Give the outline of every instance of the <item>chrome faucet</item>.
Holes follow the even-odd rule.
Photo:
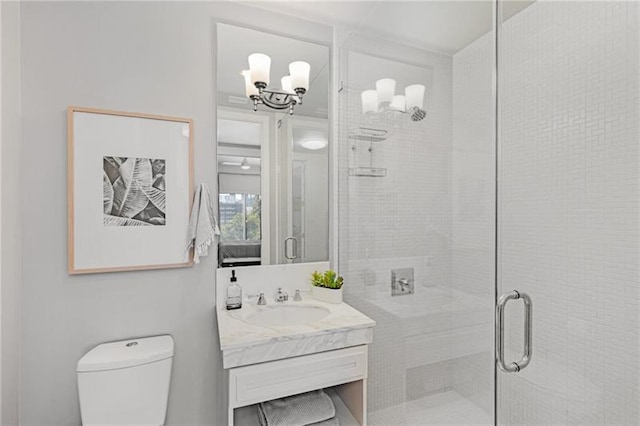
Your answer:
[[[277,302],[281,302],[288,301],[288,294],[282,290],[281,286],[276,293],[275,301]]]

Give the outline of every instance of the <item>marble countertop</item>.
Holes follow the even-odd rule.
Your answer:
[[[283,326],[268,326],[251,324],[245,320],[249,315],[262,309],[268,309],[273,306],[257,306],[254,301],[245,300],[241,309],[229,311],[222,307],[217,307],[218,328],[221,350],[226,351],[233,350],[295,339],[302,339],[336,333],[342,333],[360,329],[372,328],[376,325],[374,321],[346,303],[332,304],[322,302],[309,298],[299,302],[292,301],[282,302],[282,305],[301,306],[311,306],[323,308],[329,311],[327,316],[317,321],[305,324],[295,324]]]

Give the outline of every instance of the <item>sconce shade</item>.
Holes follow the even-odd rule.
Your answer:
[[[388,108],[398,111],[405,111],[406,109],[406,99],[404,95],[394,95],[391,103]]]
[[[362,107],[363,113],[367,113],[371,112],[375,113],[378,109],[378,94],[376,90],[366,90],[361,93]]]
[[[251,77],[251,83],[254,84],[257,82],[264,83],[265,85],[269,85],[269,78],[271,61],[270,57],[264,54],[260,53],[256,53],[249,55],[248,60],[250,69]]]
[[[244,79],[245,83],[245,90],[246,96],[250,98],[252,96],[257,96],[259,95],[259,91],[252,82],[251,79],[251,75],[250,70],[243,70],[241,73]]]
[[[395,91],[396,81],[390,78],[385,78],[376,81],[376,88],[378,99],[378,101],[380,104],[392,102]]]
[[[406,103],[406,108],[409,109],[416,107],[419,109],[423,109],[424,99],[425,86],[420,84],[416,84],[405,87]]]
[[[281,87],[282,91],[289,93],[294,93],[293,88],[292,90],[291,77],[289,76],[285,76],[281,78]]]
[[[301,89],[308,90],[309,84],[310,64],[306,62],[302,61],[298,61],[290,63],[289,68],[290,75],[291,81],[291,86],[294,90],[297,89]]]

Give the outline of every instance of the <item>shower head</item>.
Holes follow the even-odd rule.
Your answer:
[[[417,107],[413,107],[411,113],[410,118],[411,116],[411,120],[415,122],[423,120],[426,116],[426,111],[423,110]]]

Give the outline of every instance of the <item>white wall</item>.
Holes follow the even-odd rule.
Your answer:
[[[1,217],[0,223],[2,240],[0,252],[1,272],[0,316],[1,328],[1,394],[2,398],[0,423],[4,425],[18,425],[18,417],[20,354],[20,294],[22,287],[22,239],[21,199],[23,186],[21,180],[22,167],[21,158],[22,152],[20,119],[21,111],[20,36],[21,26],[19,2],[0,2],[1,14],[1,106],[1,149],[0,153],[2,174],[0,183],[2,196],[0,201]]]
[[[215,251],[196,268],[73,276],[66,274],[66,135],[65,112],[67,104],[190,117],[194,118],[195,146],[195,180],[216,189],[214,16],[261,27],[266,24],[300,37],[331,40],[331,28],[226,3],[171,3],[25,2],[22,6],[22,51],[23,133],[25,160],[21,163],[25,225],[22,255],[24,259],[23,310],[22,423],[26,425],[80,424],[75,371],[76,361],[92,346],[103,341],[161,333],[172,333],[176,343],[167,424],[221,424],[225,423],[224,390],[214,308],[215,300]]]

